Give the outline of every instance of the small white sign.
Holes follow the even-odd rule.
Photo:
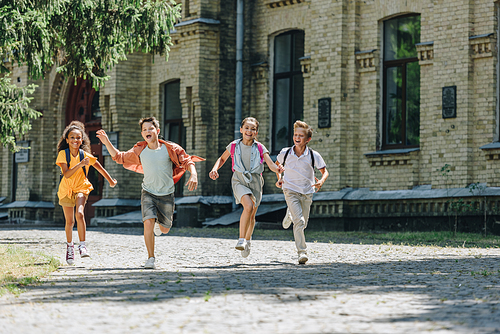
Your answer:
[[[27,148],[30,147],[30,142],[28,141],[22,141],[17,143],[17,145],[23,148],[18,152],[15,153],[15,163],[25,163],[29,162],[29,153],[30,149]]]

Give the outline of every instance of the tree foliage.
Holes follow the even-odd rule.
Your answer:
[[[66,78],[82,77],[91,81],[94,87],[102,86],[108,78],[106,73],[121,60],[126,60],[126,55],[136,51],[159,54],[168,57],[170,41],[170,32],[180,15],[180,5],[176,5],[174,1],[126,0],[0,0],[0,56],[3,61],[0,65],[1,72],[8,76],[11,65],[26,66],[28,75],[31,79],[40,79],[53,67]],[[30,128],[28,119],[39,117],[38,113],[27,106],[29,102],[28,93],[33,91],[33,87],[18,88],[7,80],[3,80],[0,86],[0,110],[2,123],[0,135],[0,142],[12,149],[15,134],[23,134]],[[7,104],[6,96],[10,96]]]

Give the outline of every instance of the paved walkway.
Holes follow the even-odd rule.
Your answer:
[[[0,333],[66,333],[70,332],[131,333],[364,333],[500,333],[500,249],[475,249],[315,243],[309,243],[310,260],[307,265],[297,266],[293,241],[253,241],[251,256],[244,260],[234,248],[235,240],[170,236],[157,237],[157,269],[152,271],[141,268],[147,257],[140,229],[114,230],[94,229],[89,231],[87,237],[91,258],[81,259],[77,256],[74,267],[65,265],[46,279],[46,283],[30,288],[18,298],[7,296],[0,298]],[[64,233],[62,229],[0,230],[0,242],[17,244],[54,255],[64,260]]]

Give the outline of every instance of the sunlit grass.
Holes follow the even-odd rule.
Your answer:
[[[469,248],[473,247],[488,248],[496,248],[500,247],[500,236],[490,235],[485,238],[482,234],[466,233],[457,233],[454,238],[452,231],[416,232],[351,232],[329,231],[319,231],[306,229],[306,238],[308,242],[340,243],[357,244],[389,244],[398,245],[421,246],[458,247],[462,247]],[[175,228],[171,229],[170,235],[185,236],[224,238],[237,239],[239,232],[237,228]],[[253,239],[258,240],[293,240],[293,233],[292,228],[287,230],[279,229],[260,229],[256,228],[253,235]]]
[[[34,254],[19,246],[11,245],[0,245],[0,297],[6,293],[11,293],[17,296],[22,292],[24,286],[39,284],[41,278],[49,273],[54,271],[59,267],[60,263],[56,258],[47,256],[40,254]]]

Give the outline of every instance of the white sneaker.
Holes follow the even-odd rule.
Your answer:
[[[287,210],[286,214],[282,222],[282,226],[284,229],[288,229],[290,226],[292,222],[292,219],[291,214],[287,208]]]
[[[238,241],[235,247],[238,250],[243,251],[245,249],[246,241],[246,240],[242,239],[244,240],[238,240]]]
[[[300,255],[299,253],[298,260],[299,264],[305,264],[308,260],[307,254],[305,253],[301,253]]]
[[[145,269],[155,269],[155,258],[153,257],[149,257],[144,266]]]
[[[90,257],[90,254],[89,254],[87,249],[85,245],[79,245],[79,251],[80,255],[83,259],[85,257]]]
[[[243,251],[241,251],[241,256],[245,258],[249,256],[250,252],[251,245],[250,241],[247,241],[245,245],[245,247]]]
[[[160,236],[162,235],[162,231],[161,231],[159,223],[155,222],[154,227],[154,233],[156,236]]]

